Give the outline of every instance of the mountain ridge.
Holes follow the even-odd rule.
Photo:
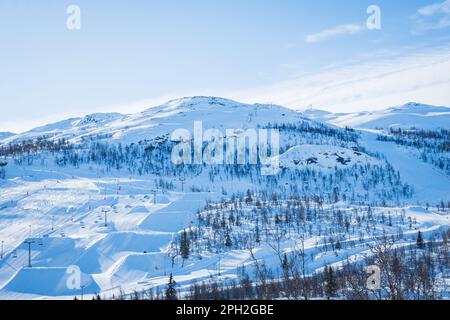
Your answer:
[[[205,115],[200,113],[210,113],[215,111],[220,113],[241,108],[246,117],[251,117],[252,112],[257,115],[258,111],[265,110],[279,110],[278,114],[268,118],[275,120],[277,115],[283,117],[288,113],[293,116],[310,120],[324,122],[334,126],[370,129],[408,128],[431,129],[446,128],[450,122],[450,107],[436,106],[412,102],[376,111],[367,111],[352,113],[335,113],[319,109],[309,109],[298,111],[278,105],[257,103],[251,104],[241,103],[234,100],[221,97],[207,96],[192,96],[173,99],[159,105],[153,106],[137,113],[127,114],[114,112],[94,113],[83,116],[70,118],[36,127],[23,133],[17,134],[6,132],[0,132],[0,140],[5,143],[45,137],[55,139],[61,138],[76,141],[97,135],[111,136],[117,135],[114,140],[120,139],[121,135],[113,131],[129,131],[132,126],[136,127],[135,131],[144,130],[155,131],[154,128],[162,124],[155,119],[166,119],[177,113],[179,115],[187,113],[197,113],[199,120]],[[242,112],[236,116],[243,116]]]
[[[161,105],[155,106],[133,114],[107,113],[94,113],[83,117],[71,118],[35,128],[24,133],[5,139],[2,143],[7,143],[35,139],[39,137],[43,137],[54,140],[65,139],[71,142],[81,142],[87,139],[99,139],[111,141],[137,142],[169,133],[178,128],[192,128],[194,121],[205,121],[204,127],[227,128],[244,128],[251,127],[252,123],[268,123],[280,118],[284,123],[289,118],[288,122],[296,122],[302,120],[302,115],[296,111],[280,106],[270,104],[247,104],[224,98],[201,96],[195,96],[171,100]]]
[[[367,111],[351,113],[334,113],[318,109],[308,109],[303,112],[305,116],[317,121],[326,122],[341,127],[349,127],[363,129],[370,129],[389,130],[390,128],[434,130],[437,129],[445,129],[449,127],[450,119],[450,107],[440,106],[436,106],[414,102],[410,102],[403,105],[390,107],[381,110],[373,111]]]
[[[8,132],[0,132],[0,140],[8,138],[17,134],[10,132],[6,131]]]

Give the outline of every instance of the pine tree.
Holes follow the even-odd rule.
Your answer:
[[[182,234],[181,240],[180,243],[180,252],[183,259],[188,259],[190,254],[190,243],[189,238],[185,229]]]
[[[325,293],[329,300],[332,297],[336,296],[337,290],[337,285],[333,270],[331,266],[327,267],[325,267]]]
[[[278,214],[276,214],[275,217],[275,224],[280,224],[281,222],[281,220]]]
[[[339,192],[337,187],[334,187],[333,190],[333,202],[337,203],[338,201],[339,203]]]
[[[255,236],[255,241],[256,243],[260,243],[261,241],[260,236],[259,223],[259,219],[256,220]]]
[[[286,280],[288,280],[289,276],[289,263],[288,258],[286,254],[283,255],[282,265],[283,273]]]
[[[424,249],[425,247],[425,245],[422,233],[423,232],[419,231],[417,237],[417,242],[416,240],[417,246],[420,249]]]
[[[230,236],[228,230],[225,236],[225,244],[227,247],[231,247],[233,244]]]
[[[165,293],[167,301],[168,300],[177,300],[177,292],[175,288],[175,284],[174,282],[172,273],[171,272],[168,285]]]
[[[253,202],[253,200],[252,195],[250,190],[248,189],[246,194],[246,198],[245,200],[246,204],[249,204]]]

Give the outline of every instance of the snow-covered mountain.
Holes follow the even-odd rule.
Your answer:
[[[84,117],[72,118],[35,128],[27,132],[7,137],[4,139],[3,143],[7,143],[28,140],[32,140],[38,138],[45,138],[53,140],[63,139],[68,139],[68,140],[94,132],[111,122],[125,117],[124,115],[117,113],[96,113]]]
[[[398,129],[416,129],[433,130],[442,128],[445,129],[449,127],[450,119],[450,108],[442,106],[433,106],[412,102],[401,106],[393,107],[379,111],[352,113],[335,113],[319,110],[306,110],[302,113],[307,117],[315,120],[322,121],[342,127],[348,126],[353,128],[376,129],[386,130],[391,128]]]
[[[10,137],[15,135],[14,133],[10,132],[0,132],[0,140],[2,140]]]
[[[353,124],[358,127],[371,128],[399,126],[408,128],[413,120],[427,128],[449,128],[448,109],[411,104],[378,112],[355,115],[330,113],[312,110],[301,113],[280,106],[256,104],[251,105],[214,97],[191,97],[174,100],[135,114],[95,114],[43,126],[25,133],[5,138],[0,145],[0,240],[4,240],[4,257],[0,262],[0,299],[31,299],[52,298],[69,299],[81,294],[81,289],[67,286],[68,278],[79,269],[85,295],[111,298],[125,292],[164,289],[170,274],[174,275],[179,293],[189,294],[191,285],[211,281],[223,282],[241,277],[244,268],[252,282],[257,282],[260,262],[277,281],[283,273],[280,258],[285,254],[289,263],[299,257],[306,257],[304,273],[312,277],[328,265],[338,270],[349,263],[369,263],[372,249],[384,234],[395,240],[395,248],[415,248],[417,233],[421,231],[425,240],[436,239],[438,245],[450,228],[448,203],[450,199],[449,153],[445,146],[448,135],[444,132],[407,135],[340,128]],[[280,173],[268,177],[261,175],[259,167],[250,165],[175,165],[170,160],[172,143],[166,137],[176,129],[183,128],[192,131],[195,121],[202,121],[204,129],[215,128],[220,129],[275,128],[280,131]],[[442,273],[437,280],[449,281]],[[28,267],[29,257],[33,267]]]
[[[120,142],[124,144],[146,140],[165,135],[179,128],[192,129],[194,121],[203,121],[203,128],[210,128],[227,129],[240,128],[244,129],[254,127],[258,124],[267,124],[271,122],[290,123],[299,121],[301,115],[289,109],[274,105],[265,105],[259,104],[251,105],[239,103],[231,100],[213,97],[188,97],[170,101],[162,105],[150,108],[142,112],[126,115],[114,113],[89,115],[83,118],[70,119],[43,126],[5,140],[4,143],[45,137],[52,140],[65,139],[71,142],[96,141]]]
[[[309,119],[328,123],[341,127],[363,128],[368,129],[410,128],[429,129],[448,128],[450,121],[450,108],[411,103],[398,107],[393,107],[381,111],[350,113],[335,113],[314,109],[309,109],[299,113],[280,106],[259,104],[249,105],[222,98],[210,97],[187,97],[170,101],[162,105],[150,108],[142,112],[127,115],[116,113],[98,113],[77,118],[73,118],[42,126],[21,134],[0,133],[0,139],[3,143],[7,143],[45,137],[52,140],[65,139],[71,142],[96,141],[120,142],[124,144],[146,140],[167,134],[178,128],[191,129],[193,121],[203,121],[204,128],[240,128],[244,129],[252,127],[256,124],[281,123],[289,123]]]

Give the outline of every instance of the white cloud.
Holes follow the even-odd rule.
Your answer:
[[[346,35],[344,34],[350,35],[358,33],[364,30],[366,28],[362,25],[354,24],[347,24],[345,25],[341,25],[333,28],[327,29],[315,34],[311,34],[306,37],[305,41],[308,43],[315,43],[342,35]]]
[[[429,51],[416,54],[398,56],[365,63],[356,63],[352,65],[328,68],[316,73],[305,75],[266,87],[238,93],[231,96],[235,99],[250,102],[276,103],[300,110],[311,106],[337,112],[349,112],[380,109],[413,101],[438,105],[450,105],[450,48],[442,48],[439,50]]]
[[[420,33],[431,30],[436,30],[445,28],[450,27],[450,0],[447,0],[441,3],[437,3],[423,7],[419,9],[414,17],[416,24],[416,29],[413,31],[416,33]]]
[[[439,13],[450,13],[450,0],[447,0],[441,3],[437,3],[423,7],[418,10],[418,14],[424,16],[430,16]]]

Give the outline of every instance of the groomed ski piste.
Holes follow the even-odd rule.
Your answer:
[[[157,287],[164,289],[172,273],[180,293],[187,289],[190,284],[203,281],[237,278],[241,267],[252,268],[256,259],[275,269],[279,266],[279,258],[270,245],[263,243],[254,249],[253,256],[247,250],[230,250],[224,253],[206,252],[200,256],[194,255],[187,260],[169,255],[174,239],[186,228],[195,227],[198,213],[203,211],[207,203],[223,201],[229,194],[254,188],[254,182],[245,179],[232,181],[218,176],[212,183],[206,173],[184,181],[171,176],[165,181],[173,186],[170,190],[158,187],[155,181],[165,178],[158,175],[137,175],[121,170],[106,170],[100,166],[60,167],[50,160],[19,165],[9,160],[5,179],[0,181],[0,239],[3,243],[3,258],[0,262],[0,299],[74,299],[74,297],[90,299],[96,295],[109,298]],[[438,210],[435,205],[441,201],[450,202],[450,178],[446,173],[419,159],[414,151],[391,142],[378,141],[377,136],[384,133],[378,129],[361,127],[355,131],[360,135],[359,142],[369,153],[356,152],[350,147],[322,143],[316,145],[307,140],[286,149],[280,156],[280,165],[289,171],[310,168],[327,173],[337,167],[348,167],[354,164],[379,164],[387,161],[400,175],[402,181],[414,189],[412,197],[397,205],[374,207],[374,211],[380,213],[389,211],[395,220],[403,214],[415,223],[412,229],[405,225],[405,237],[401,245],[415,244],[417,232],[421,230],[426,240],[450,228],[450,212]],[[66,138],[73,143],[106,136],[111,143],[121,142],[130,143],[167,134],[178,128],[191,128],[194,121],[201,119],[208,128],[247,128],[272,122],[293,123],[308,121],[303,114],[277,106],[261,105],[250,106],[215,98],[202,97],[181,99],[136,115],[97,115],[84,119],[74,119],[16,136],[9,136],[0,142],[5,144],[51,134],[54,139]],[[326,255],[315,251],[320,237],[305,239],[305,251],[315,257],[308,265],[308,273],[318,272],[326,265],[339,266],[347,261],[355,261],[370,254],[369,246],[374,239],[367,234],[366,242],[357,246],[343,246],[338,254]],[[80,288],[73,288],[69,285],[74,265],[82,272]],[[345,210],[351,210],[360,206],[342,200],[334,205]],[[288,252],[297,245],[294,241],[286,241],[282,243],[282,252]],[[383,230],[375,230],[374,235],[381,235]],[[396,124],[402,120],[395,116]],[[450,279],[443,277],[449,286]]]

